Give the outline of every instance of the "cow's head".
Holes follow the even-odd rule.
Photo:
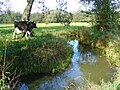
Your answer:
[[[31,23],[33,24],[33,28],[37,28],[36,23],[36,22]]]
[[[34,24],[34,28],[37,28],[36,23],[35,21]]]
[[[28,25],[29,29],[37,28],[36,23],[37,22],[29,22]]]

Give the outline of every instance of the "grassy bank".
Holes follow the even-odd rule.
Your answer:
[[[65,69],[70,61],[71,55],[72,55],[71,51],[72,52],[71,48],[67,45],[67,41],[62,38],[57,38],[50,34],[47,34],[41,37],[39,37],[26,41],[17,41],[10,45],[8,49],[9,53],[7,54],[14,56],[15,56],[14,64],[18,71],[22,71],[25,74],[42,73],[55,73]],[[21,67],[23,68],[20,68]]]
[[[0,25],[0,64],[1,69],[0,71],[3,71],[3,78],[0,79],[0,85],[1,89],[5,88],[9,88],[9,82],[11,82],[11,78],[10,80],[7,79],[11,77],[5,72],[9,72],[10,74],[15,71],[16,72],[19,74],[19,73],[23,73],[25,75],[38,73],[42,73],[49,74],[61,72],[67,68],[70,62],[72,56],[72,51],[71,47],[67,45],[67,39],[64,38],[55,33],[57,29],[58,31],[60,26],[58,26],[49,28],[48,26],[47,29],[44,25],[44,27],[39,27],[36,29],[34,29],[34,33],[35,37],[31,37],[29,40],[25,40],[25,38],[22,38],[22,35],[18,35],[18,39],[13,40],[12,37],[13,30],[13,26],[12,24],[2,25],[4,24]],[[2,65],[6,68],[8,68],[7,66],[12,60],[12,63],[9,68],[7,71],[2,69]],[[5,56],[6,62],[5,60],[6,65],[5,66],[3,61],[4,59]],[[9,76],[6,78],[4,78],[4,76]],[[6,53],[6,54],[3,53],[6,51]],[[6,50],[5,51],[5,46],[6,48]],[[63,26],[62,28],[64,29]],[[14,85],[13,82],[12,84]]]
[[[1,45],[0,43],[1,55],[2,58],[2,53],[4,50],[4,46],[8,47],[7,48],[7,60],[14,58],[14,63],[12,67],[13,69],[17,68],[17,70],[22,72],[26,74],[39,73],[55,73],[65,69],[68,65],[69,64],[72,53],[72,49],[67,44],[67,40],[64,38],[63,38],[54,32],[59,29],[60,26],[58,26],[49,28],[43,27],[39,27],[39,24],[38,27],[34,32],[35,37],[30,38],[28,41],[23,38],[22,39],[20,34],[18,37],[20,38],[16,40],[12,40],[12,26],[10,25],[6,25],[6,28],[5,25],[1,25],[0,28],[1,35],[0,39]],[[63,28],[64,30],[67,28]]]

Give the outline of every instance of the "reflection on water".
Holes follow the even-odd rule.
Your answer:
[[[73,50],[73,56],[71,62],[71,67],[67,70],[62,73],[55,76],[51,78],[50,76],[45,76],[36,80],[35,80],[28,84],[26,83],[28,85],[29,90],[60,90],[64,90],[65,87],[70,84],[71,81],[75,81],[73,82],[80,84],[84,83],[84,79],[82,78],[88,78],[92,81],[96,83],[99,83],[101,77],[102,78],[106,80],[106,81],[110,80],[111,68],[110,70],[109,66],[108,62],[107,62],[105,57],[100,57],[96,55],[95,55],[91,52],[87,52],[83,53],[79,52],[78,46],[79,48],[79,42],[76,40],[71,40],[73,41],[69,41],[68,44],[72,46]],[[28,90],[28,89],[20,89],[23,90]],[[26,88],[25,84],[24,85]],[[22,88],[24,88],[23,86]]]

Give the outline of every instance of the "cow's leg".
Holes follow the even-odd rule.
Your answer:
[[[30,35],[30,31],[26,31],[26,32],[25,36],[28,41]]]
[[[26,34],[26,32],[24,32],[22,37],[24,37]]]
[[[15,37],[15,31],[14,29],[13,36],[13,40]]]
[[[17,34],[17,29],[16,27],[13,33],[13,39],[16,37],[17,38],[16,32]]]
[[[35,31],[31,31],[30,35],[31,37],[35,37],[34,32]]]
[[[13,33],[13,39],[16,37],[17,40],[17,35],[15,34],[19,34],[23,32],[16,27]]]

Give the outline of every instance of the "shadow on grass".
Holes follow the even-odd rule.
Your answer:
[[[48,26],[44,27],[38,27],[37,30],[39,29],[42,30],[53,30],[57,31],[61,30],[65,30],[78,29],[82,27],[83,26],[53,26],[47,27]]]
[[[0,26],[0,29],[9,29],[13,28],[13,26]]]
[[[4,36],[8,37],[9,35],[13,33],[13,26],[6,26],[2,25],[4,26],[0,26],[0,38]],[[4,38],[3,37],[3,39],[4,39]]]
[[[66,31],[71,30],[78,30],[83,28],[84,27],[86,26],[47,26],[45,27],[46,26],[42,27],[34,28],[33,31],[36,31],[34,32],[39,33],[39,31],[45,32],[44,31],[50,32],[49,31],[51,32],[52,31],[62,31],[66,30],[64,31],[68,30]],[[0,33],[1,35],[12,34],[13,32],[13,26],[0,26]],[[85,27],[88,28],[90,27]]]
[[[0,30],[0,34],[3,35],[12,34],[14,32],[10,29],[6,30]]]

